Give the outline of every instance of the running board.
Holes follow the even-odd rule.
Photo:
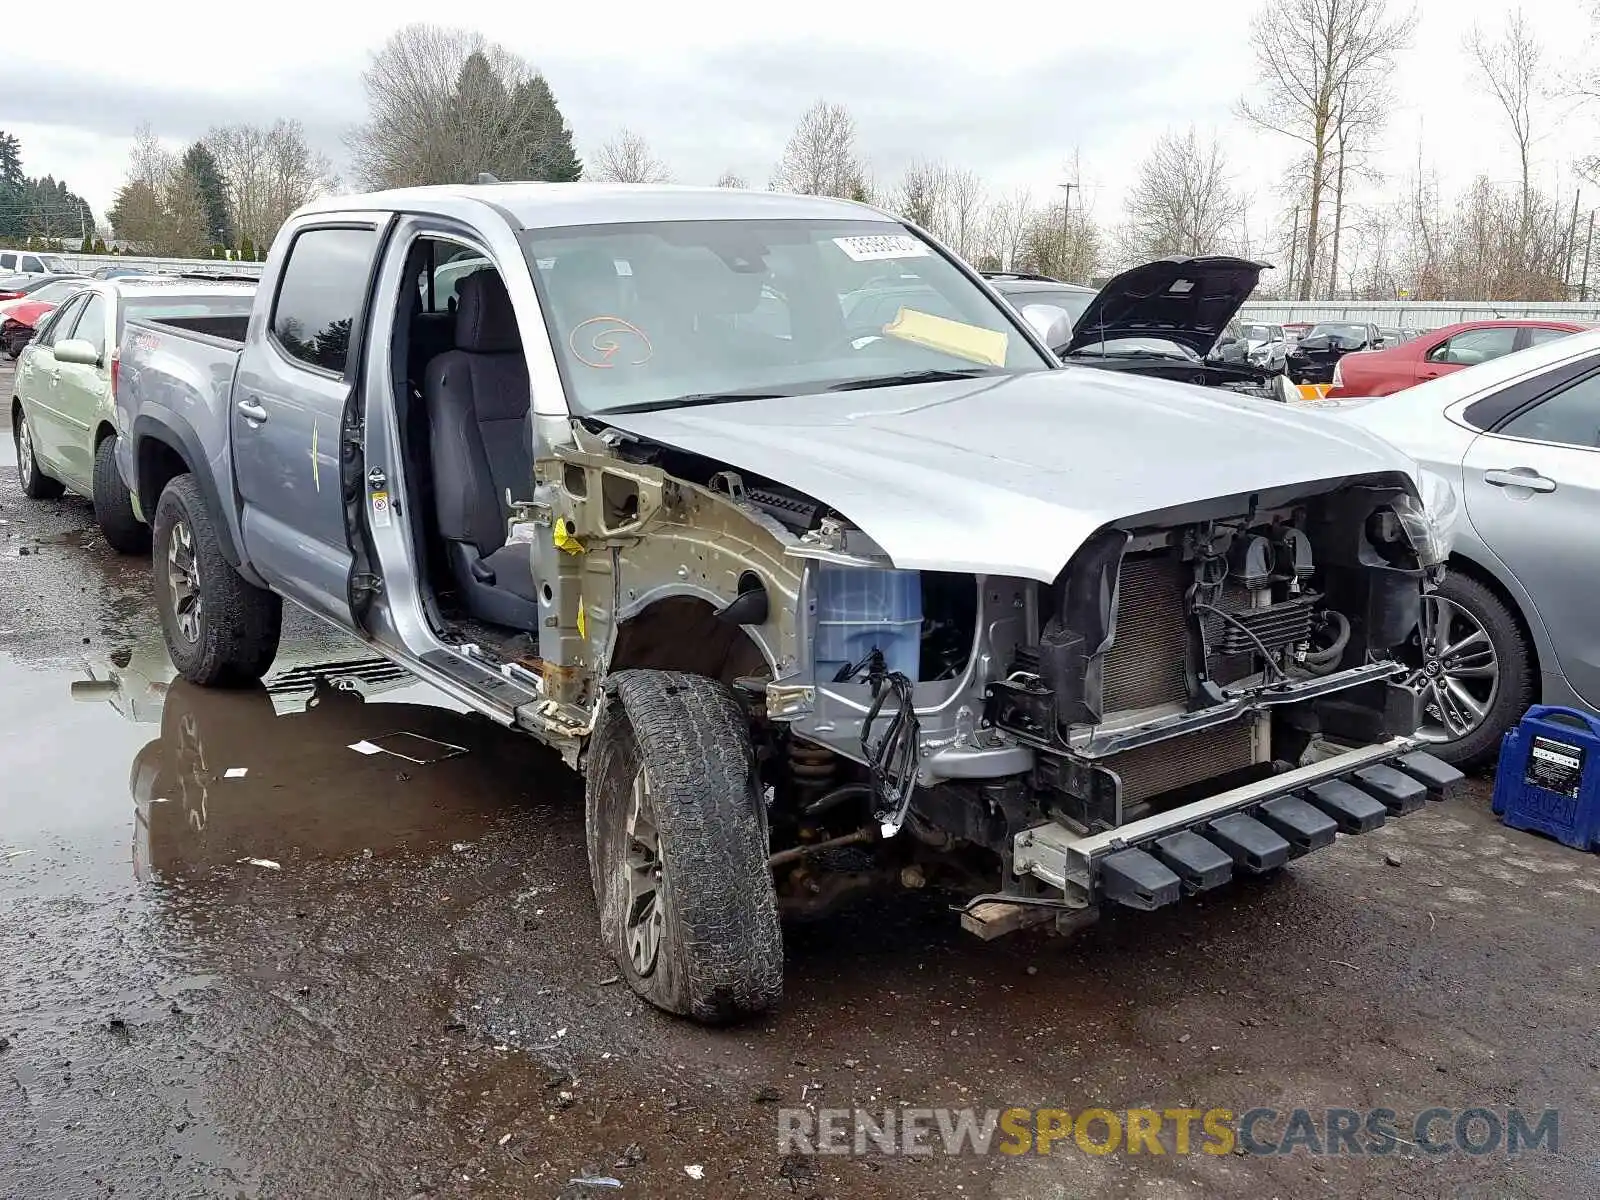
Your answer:
[[[1018,833],[1013,846],[1015,874],[1030,875],[1076,901],[1092,904],[1107,901],[1146,911],[1220,885],[1239,873],[1263,874],[1333,843],[1336,833],[1358,834],[1453,794],[1463,777],[1459,771],[1417,748],[1411,738],[1399,738],[1356,749],[1094,835],[1080,836],[1054,821]]]

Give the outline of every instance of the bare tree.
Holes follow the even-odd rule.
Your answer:
[[[943,215],[947,168],[935,161],[918,159],[908,165],[889,198],[889,206],[904,219],[938,236],[940,221]]]
[[[1014,269],[1044,274],[1064,281],[1087,282],[1102,263],[1103,241],[1099,228],[1084,209],[1069,210],[1064,203],[1033,210]]]
[[[309,147],[301,122],[281,119],[270,126],[239,124],[211,128],[203,141],[217,163],[236,235],[258,246],[269,244],[280,225],[300,206],[335,189],[339,183],[327,158]]]
[[[368,120],[349,134],[348,141],[358,180],[372,188],[446,182],[469,182],[485,171],[504,179],[576,179],[582,168],[572,150],[570,136],[546,81],[520,56],[474,31],[413,23],[395,31],[362,75],[369,108]]]
[[[1517,147],[1520,169],[1520,240],[1525,241],[1532,232],[1534,193],[1531,177],[1531,149],[1534,138],[1535,105],[1543,55],[1542,48],[1519,9],[1507,16],[1503,31],[1497,38],[1491,38],[1475,25],[1464,42],[1480,73],[1480,82],[1504,111]]]
[[[1021,256],[1029,228],[1033,220],[1034,212],[1031,192],[1023,187],[999,199],[989,208],[984,253],[990,264],[990,269],[1010,270],[1015,268]]]
[[[1391,19],[1386,0],[1281,0],[1261,8],[1251,22],[1250,42],[1259,68],[1260,97],[1240,102],[1240,114],[1259,127],[1291,138],[1308,148],[1310,161],[1304,232],[1304,265],[1301,274],[1300,299],[1310,299],[1322,233],[1322,205],[1329,180],[1330,160],[1336,155],[1342,99],[1380,85],[1392,69],[1395,54],[1404,47],[1415,25],[1415,11]]]
[[[587,177],[602,182],[633,183],[666,183],[671,181],[671,176],[665,164],[654,156],[642,136],[623,128],[613,139],[602,145],[594,158]]]
[[[1192,126],[1184,135],[1169,131],[1161,137],[1140,165],[1138,175],[1126,202],[1126,221],[1118,236],[1122,256],[1131,262],[1178,254],[1211,254],[1228,247],[1245,211],[1244,199],[1233,183],[1224,151],[1215,139],[1201,140]]]
[[[737,189],[744,189],[748,187],[748,183],[746,179],[730,169],[723,171],[716,182],[715,186],[720,188]]]
[[[981,178],[976,171],[965,168],[948,169],[944,182],[941,227],[941,236],[963,259],[971,259],[977,255],[984,222],[985,192]]]
[[[857,155],[855,122],[845,106],[818,100],[802,117],[788,141],[770,183],[774,190],[849,198],[861,197],[866,191],[864,167]]]

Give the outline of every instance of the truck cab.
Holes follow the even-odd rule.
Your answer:
[[[1036,331],[964,263],[920,230],[876,209],[827,198],[666,187],[483,183],[317,202],[294,215],[275,240],[244,335],[133,320],[122,342],[118,463],[153,524],[156,597],[173,662],[189,682],[216,687],[261,678],[275,655],[283,597],[307,608],[477,711],[550,744],[585,777],[589,858],[604,936],[630,986],[661,1008],[713,1022],[768,1008],[781,992],[781,916],[805,920],[876,887],[943,886],[966,898],[961,923],[984,938],[1042,921],[1081,922],[1109,903],[1150,909],[1282,863],[1442,796],[1458,776],[1416,749],[1417,699],[1396,656],[1448,551],[1453,495],[1376,437],[1211,389],[1062,366]],[[848,321],[848,299],[889,276],[910,296],[862,329]]]

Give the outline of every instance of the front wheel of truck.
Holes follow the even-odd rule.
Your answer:
[[[223,556],[213,517],[193,476],[184,473],[169,481],[162,493],[152,521],[153,567],[156,601],[169,654],[181,677],[201,686],[238,686],[259,681],[271,666],[279,644],[282,610],[279,597],[246,581]]]
[[[628,669],[606,680],[607,700],[591,745],[586,775],[586,824],[588,849],[603,937],[629,986],[656,1007],[709,1024],[727,1023],[775,1006],[781,994],[783,957],[760,784],[745,713],[730,690],[712,679],[675,672]]]

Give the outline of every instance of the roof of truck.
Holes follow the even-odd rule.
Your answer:
[[[477,201],[500,208],[525,229],[576,225],[681,220],[752,219],[798,220],[803,219],[884,220],[893,219],[867,205],[829,197],[752,190],[664,185],[517,182],[509,183],[434,185],[328,198],[309,203],[301,212],[350,212],[366,210],[427,211],[440,202]]]

